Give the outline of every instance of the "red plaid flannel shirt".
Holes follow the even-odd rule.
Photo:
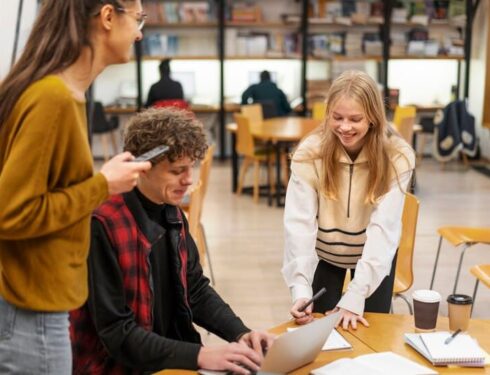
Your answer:
[[[137,323],[148,331],[152,331],[152,291],[150,285],[150,272],[147,259],[151,250],[151,244],[138,228],[136,221],[131,212],[125,203],[122,195],[117,195],[104,202],[92,215],[103,224],[111,243],[118,254],[118,260],[122,273],[126,302],[133,312]],[[70,331],[73,353],[73,364],[74,374],[111,375],[127,374],[127,369],[111,360],[96,332],[87,304],[78,309],[70,312]],[[182,267],[180,271],[181,280],[187,297],[187,250],[185,246],[185,241],[180,241],[179,253],[181,260]],[[181,238],[186,236],[184,225],[182,225]],[[182,219],[180,209],[177,214]],[[134,273],[134,267],[139,269]]]

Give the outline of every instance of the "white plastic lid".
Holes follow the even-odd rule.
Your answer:
[[[417,290],[413,292],[412,297],[415,300],[422,302],[431,303],[440,302],[441,300],[441,295],[437,292],[433,290]]]

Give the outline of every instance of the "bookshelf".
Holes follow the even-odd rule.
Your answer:
[[[144,5],[146,12],[151,15],[145,28],[145,40],[136,47],[135,62],[140,76],[142,64],[153,63],[167,57],[177,60],[196,62],[211,60],[219,65],[216,75],[207,78],[219,81],[219,118],[218,140],[220,157],[225,157],[226,88],[236,77],[225,74],[227,65],[251,62],[264,65],[262,69],[269,69],[269,64],[282,60],[290,62],[292,69],[299,69],[300,83],[300,94],[304,104],[301,114],[305,114],[308,107],[307,92],[307,81],[324,81],[324,77],[311,76],[313,70],[330,72],[330,77],[340,71],[342,66],[354,67],[358,64],[370,64],[368,71],[375,74],[388,93],[388,65],[390,61],[405,60],[429,61],[442,60],[452,60],[458,62],[458,84],[464,82],[463,96],[468,97],[467,84],[469,80],[469,46],[471,42],[471,19],[477,5],[477,0],[467,0],[465,10],[467,22],[462,22],[461,16],[456,23],[450,19],[415,17],[420,15],[421,4],[429,4],[435,0],[390,0],[270,0],[266,2],[238,0],[209,0],[199,1],[147,0]],[[439,45],[436,53],[414,53],[406,49],[395,51],[391,48],[393,36],[408,33],[414,29],[425,29],[428,41],[435,35],[451,33],[460,40],[458,54],[440,53]],[[461,9],[461,0],[439,0],[438,3],[447,2],[449,15],[449,3],[455,1]],[[139,104],[142,101],[141,78],[138,85]],[[406,8],[405,17],[400,13],[400,3]],[[328,50],[332,44],[337,44],[337,50]]]

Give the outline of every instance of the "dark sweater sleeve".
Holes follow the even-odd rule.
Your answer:
[[[150,332],[139,326],[132,311],[126,304],[122,275],[116,254],[105,232],[103,225],[97,220],[93,218],[91,247],[88,260],[89,270],[89,293],[88,306],[98,335],[111,357],[125,366],[142,371],[155,371],[167,368],[197,369],[197,358],[200,348],[199,344],[177,341],[163,337],[153,332]]]
[[[283,112],[287,114],[291,112],[291,107],[284,92],[281,90],[279,90],[280,100],[281,105]]]
[[[253,101],[254,97],[254,90],[255,85],[251,85],[243,92],[241,100],[241,104],[244,105],[249,104],[248,101],[249,98],[252,98]]]
[[[154,96],[154,86],[151,86],[150,91],[149,89],[147,100],[145,106],[147,108],[149,108],[153,104],[155,100]]]
[[[235,341],[243,334],[250,331],[241,320],[216,292],[209,284],[209,279],[204,276],[202,268],[200,264],[199,255],[195,243],[189,233],[187,237],[188,258],[187,281],[189,292],[190,305],[194,318],[194,322],[207,330],[228,341]]]

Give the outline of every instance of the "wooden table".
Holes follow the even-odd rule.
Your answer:
[[[409,315],[385,314],[366,313],[365,316],[371,326],[369,329],[362,326],[356,331],[350,330],[351,334],[368,346],[375,352],[391,351],[410,359],[434,370],[442,374],[490,374],[490,367],[480,368],[469,368],[452,366],[448,367],[434,367],[421,355],[404,342],[403,337],[404,333],[414,333],[414,323],[413,316]],[[488,352],[490,352],[490,320],[472,319],[469,326],[468,333],[473,337],[477,339],[480,346]],[[437,330],[445,331],[449,331],[448,317],[439,316],[437,323]]]
[[[351,358],[370,353],[390,351],[394,352],[442,374],[490,374],[490,367],[478,368],[458,367],[454,366],[444,367],[434,367],[421,355],[405,343],[403,337],[404,333],[414,332],[414,325],[413,316],[409,315],[365,313],[365,317],[370,324],[369,329],[361,325],[357,330],[344,331],[340,328],[339,331],[352,346],[352,350],[322,351],[313,362],[289,374],[294,375],[307,375],[314,369],[341,358],[347,357]],[[490,320],[472,319],[468,331],[471,336],[477,339],[481,347],[490,353]],[[167,370],[158,372],[158,375],[172,375],[197,374],[197,372],[180,370]],[[296,326],[290,321],[268,330],[275,334],[281,334],[289,327]],[[448,330],[448,318],[439,316],[437,324],[437,330]]]
[[[281,168],[280,161],[281,150],[288,147],[292,144],[299,142],[305,136],[319,126],[321,121],[316,119],[299,117],[279,117],[265,120],[261,123],[256,123],[250,124],[251,133],[254,138],[259,140],[271,143],[275,147],[276,153],[276,170],[277,174],[276,181],[276,196],[277,206],[281,205],[281,189],[280,172]],[[237,126],[234,122],[225,127],[231,133],[232,141],[232,191],[236,191],[238,176],[238,156],[235,149],[236,143],[236,138]]]

